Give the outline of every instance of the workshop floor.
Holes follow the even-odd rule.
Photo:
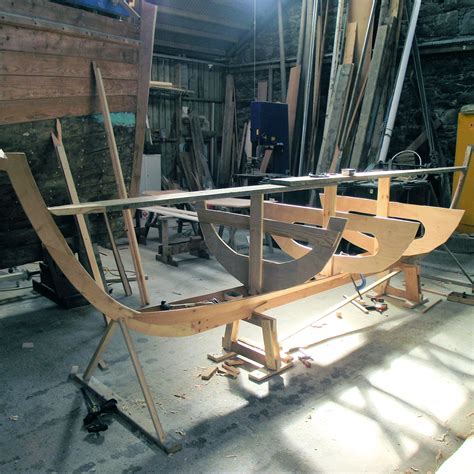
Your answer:
[[[331,315],[305,336],[318,343],[307,352],[315,359],[310,369],[298,361],[293,369],[260,385],[249,381],[244,370],[236,381],[215,375],[208,383],[197,377],[201,369],[210,366],[205,354],[219,350],[223,328],[186,339],[162,339],[134,334],[137,349],[156,400],[163,426],[178,438],[184,436],[184,450],[169,457],[115,420],[100,437],[83,431],[82,420],[86,413],[82,394],[67,378],[72,365],[79,365],[82,371],[103,333],[103,318],[90,307],[66,311],[28,289],[0,292],[0,472],[232,472],[328,472],[345,473],[432,472],[461,445],[473,428],[474,416],[474,310],[470,306],[443,301],[424,314],[419,311],[398,308],[391,303],[387,313],[366,315],[349,304],[339,317]],[[225,273],[215,260],[184,259],[176,269],[154,261],[154,242],[141,250],[153,302],[167,301],[236,285],[236,281]],[[98,373],[98,378],[127,399],[129,406],[144,412],[143,399],[121,336],[117,332],[105,356],[110,370]],[[278,316],[280,338],[311,321],[353,289],[345,287],[274,310],[272,315]],[[463,280],[444,253],[437,251],[426,259],[424,270],[430,274]],[[424,279],[424,287],[446,292],[465,289]],[[120,284],[114,284],[114,296],[137,308],[138,296],[124,298]],[[243,323],[242,334],[259,341],[256,330]],[[474,259],[466,254],[459,256],[474,274]],[[431,303],[443,297],[426,292]],[[131,268],[126,249],[122,251],[127,268]],[[33,348],[22,348],[24,342],[34,343]],[[109,254],[104,261],[113,267]]]

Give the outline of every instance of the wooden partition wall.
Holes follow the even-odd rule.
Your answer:
[[[156,13],[156,7],[143,1],[141,7],[141,17],[133,13],[126,19],[114,18],[46,0],[1,0],[0,5],[0,148],[7,152],[25,152],[43,194],[51,204],[68,202],[66,189],[51,141],[50,133],[54,128],[54,120],[59,117],[63,125],[63,136],[81,201],[115,196],[115,186],[92,69],[92,61],[96,61],[102,72],[126,183],[131,196],[137,192],[141,167]],[[7,182],[0,177],[0,269],[41,259],[40,244],[16,200],[15,194]],[[72,222],[61,222],[67,236],[75,232]],[[100,227],[95,226],[95,234],[106,234]]]

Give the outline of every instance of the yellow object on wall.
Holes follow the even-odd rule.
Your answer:
[[[458,123],[457,140],[455,160],[455,165],[461,166],[464,161],[466,149],[468,145],[474,145],[474,104],[463,107],[458,117]],[[474,159],[472,159],[470,168],[468,172],[461,197],[457,207],[466,211],[459,227],[458,231],[464,233],[474,233]],[[456,188],[459,177],[457,172],[454,177],[453,192]]]

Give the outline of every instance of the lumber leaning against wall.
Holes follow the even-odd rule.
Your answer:
[[[67,202],[66,186],[56,159],[50,137],[55,118],[61,118],[63,126],[63,141],[71,162],[71,169],[77,184],[79,197],[82,201],[115,196],[113,174],[110,166],[103,122],[98,114],[99,108],[92,71],[92,61],[96,61],[102,70],[127,188],[131,183],[134,157],[141,155],[141,129],[137,118],[148,98],[148,92],[140,78],[144,75],[148,83],[151,64],[151,47],[153,40],[154,21],[141,22],[137,18],[121,21],[101,15],[44,0],[23,0],[19,2],[0,2],[0,143],[0,147],[6,151],[25,151],[41,190],[50,204]],[[0,180],[0,198],[3,204],[0,210],[0,267],[5,268],[41,259],[41,246],[16,199],[12,189],[2,176]],[[105,241],[106,230],[99,219],[93,231],[96,240]],[[72,236],[76,231],[71,220],[59,222],[66,236]],[[157,7],[151,6],[153,16]],[[145,49],[144,42],[150,43]]]

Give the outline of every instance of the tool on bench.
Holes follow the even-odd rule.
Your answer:
[[[81,388],[88,412],[86,416],[83,420],[83,424],[89,433],[97,433],[108,430],[108,426],[100,415],[118,413],[117,404],[117,400],[113,399],[107,400],[99,406],[94,403],[94,402],[85,388]]]

